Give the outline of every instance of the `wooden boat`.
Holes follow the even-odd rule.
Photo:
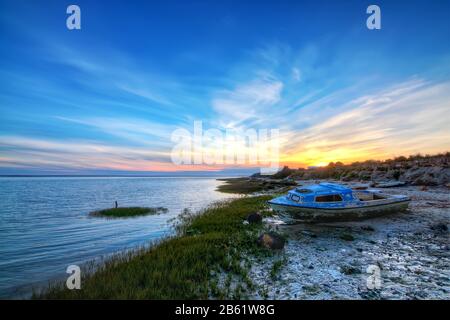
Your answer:
[[[349,188],[338,184],[330,183],[320,183],[320,184],[298,187],[289,191],[288,194],[271,200],[268,203],[281,217],[292,222],[296,220],[305,221],[331,221],[354,220],[369,218],[391,213],[399,212],[407,209],[410,199],[409,197],[401,195],[387,195],[378,190],[369,189],[365,190],[353,190]]]

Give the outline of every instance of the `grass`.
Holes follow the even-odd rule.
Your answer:
[[[217,187],[217,190],[224,193],[249,194],[250,193],[258,192],[266,190],[261,182],[257,181],[252,181],[247,178],[231,178],[233,179],[220,180],[226,182],[221,185]]]
[[[231,178],[229,179],[217,179],[224,182],[223,184],[217,187],[217,190],[224,193],[247,194],[256,192],[273,191],[282,188],[283,192],[292,189],[295,183],[289,182],[282,182],[274,180],[273,181],[267,180],[261,180],[245,178]]]
[[[347,241],[351,241],[355,240],[354,236],[348,233],[344,233],[340,235],[340,239]]]
[[[168,211],[168,209],[163,207],[155,207],[157,208],[149,207],[120,207],[118,208],[113,208],[96,211],[90,213],[91,216],[108,217],[130,217],[146,215],[152,215],[157,214],[164,213]]]
[[[247,197],[216,203],[196,215],[185,210],[177,227],[178,235],[148,249],[144,249],[134,254],[118,256],[97,267],[95,272],[90,271],[82,272],[81,290],[67,290],[63,283],[50,285],[44,292],[34,294],[33,298],[42,299],[193,299],[245,297],[246,292],[253,289],[251,280],[248,275],[249,262],[246,257],[250,252],[260,252],[266,250],[258,247],[255,241],[262,225],[243,224],[243,220],[251,212],[264,210],[270,197],[262,196],[258,197]],[[233,279],[238,279],[239,286],[233,286]]]
[[[274,280],[276,279],[278,275],[282,268],[286,265],[288,261],[287,257],[282,257],[284,258],[275,261],[272,266],[270,273],[271,278]]]

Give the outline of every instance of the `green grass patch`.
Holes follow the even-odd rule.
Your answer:
[[[196,215],[185,210],[177,227],[178,235],[150,248],[131,254],[114,257],[101,266],[97,266],[95,272],[87,270],[82,273],[81,290],[68,290],[63,283],[49,286],[44,292],[35,294],[32,298],[45,299],[195,299],[245,297],[245,293],[252,288],[252,282],[248,275],[248,266],[245,262],[248,253],[264,250],[258,247],[256,243],[257,235],[262,226],[253,224],[242,224],[245,218],[250,212],[263,211],[270,197],[262,196],[258,197],[247,197],[216,203]],[[240,286],[232,286],[232,279],[239,279]],[[219,278],[225,274],[227,280],[221,282]]]
[[[265,179],[235,178],[231,178],[227,179],[219,179],[217,180],[225,182],[217,187],[217,191],[225,193],[245,194],[249,194],[257,192],[273,192],[271,191],[283,192],[292,189],[296,184],[288,181],[284,181]]]
[[[351,241],[355,240],[354,236],[348,233],[344,233],[339,236],[340,238],[341,239],[347,241]]]
[[[151,215],[164,213],[168,211],[168,209],[163,207],[120,207],[116,208],[113,208],[96,211],[90,213],[91,216],[104,217],[112,217],[110,218],[119,217],[130,217],[147,215]]]
[[[258,192],[266,190],[264,184],[258,181],[252,181],[247,178],[234,178],[230,179],[224,179],[219,181],[224,181],[224,183],[216,188],[217,190],[224,193],[248,194],[251,193]]]
[[[286,265],[288,261],[287,257],[282,257],[284,258],[275,261],[272,266],[270,273],[271,278],[274,280],[276,279],[278,275],[282,268]]]

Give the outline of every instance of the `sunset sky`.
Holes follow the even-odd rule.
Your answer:
[[[202,121],[205,129],[278,129],[280,133],[280,162],[292,167],[322,165],[335,161],[349,162],[370,159],[381,159],[417,153],[436,153],[450,150],[450,42],[449,1],[242,1],[8,1],[0,0],[0,174],[41,173],[79,173],[108,171],[168,171],[233,169],[235,165],[208,165],[177,166],[172,163],[171,152],[174,146],[171,135],[179,127],[192,132],[195,121]],[[67,30],[66,25],[66,8],[71,3],[81,7],[81,30]],[[372,3],[381,7],[382,30],[368,30],[366,9]]]

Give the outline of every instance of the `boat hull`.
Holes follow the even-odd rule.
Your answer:
[[[279,215],[282,218],[288,222],[293,222],[297,221],[301,222],[310,221],[312,222],[317,221],[319,222],[324,221],[345,221],[367,219],[404,211],[408,208],[409,200],[408,200],[376,204],[357,207],[333,208],[311,208],[273,203],[269,202],[269,204]]]

